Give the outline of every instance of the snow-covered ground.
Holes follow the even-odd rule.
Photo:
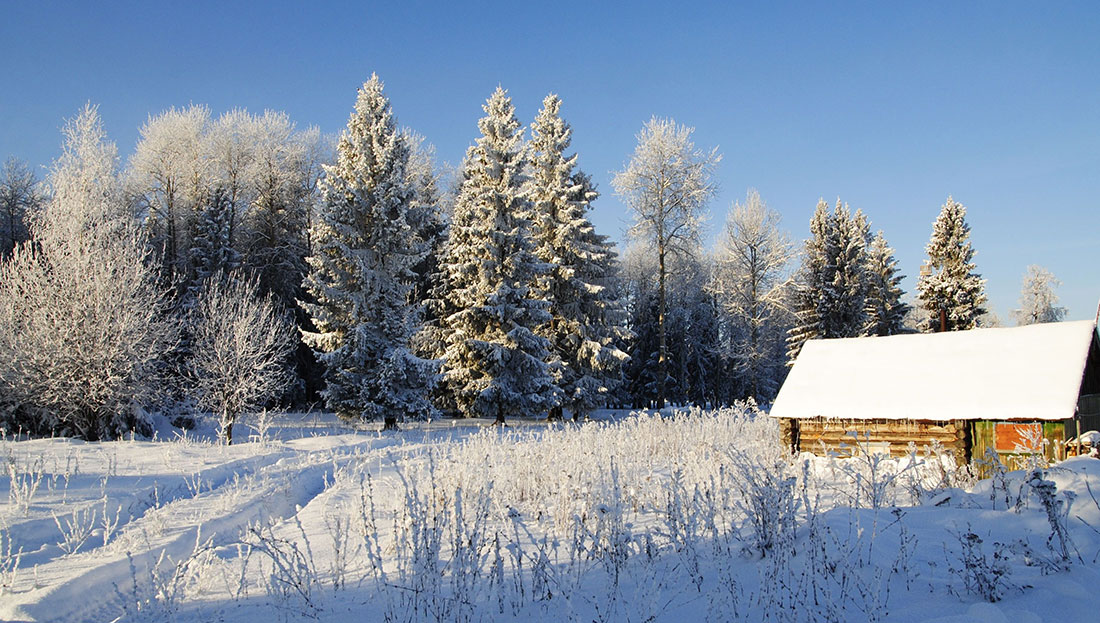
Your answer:
[[[211,443],[209,434],[166,440],[87,443],[67,439],[0,441],[8,471],[0,493],[0,619],[46,621],[255,621],[315,619],[329,621],[729,621],[1095,621],[1100,611],[1100,460],[1080,457],[1039,472],[1007,472],[979,482],[951,472],[950,463],[926,453],[899,462],[872,455],[842,461],[809,457],[790,463],[779,449],[774,422],[745,408],[660,416],[611,416],[581,426],[518,420],[504,430],[478,421],[438,421],[391,433],[349,429],[325,415],[283,415],[261,439],[228,447]]]

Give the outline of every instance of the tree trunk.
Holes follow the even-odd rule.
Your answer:
[[[227,445],[232,445],[232,435],[233,421],[229,420],[225,428]]]
[[[399,430],[397,419],[394,415],[388,415],[384,417],[383,431],[395,431]]]
[[[498,402],[496,420],[495,418],[494,424],[503,426],[505,423],[505,417],[502,403]]]
[[[563,421],[563,406],[553,406],[549,411],[547,421]]]
[[[658,320],[659,346],[658,369],[658,394],[656,400],[656,409],[661,410],[665,405],[667,369],[667,347],[665,321],[666,309],[666,285],[665,246],[663,241],[658,244],[659,264]]]

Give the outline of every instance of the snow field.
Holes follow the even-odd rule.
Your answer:
[[[1100,544],[1100,462],[1082,457],[1035,473],[994,470],[994,478],[977,482],[956,473],[936,452],[916,452],[902,461],[869,454],[846,460],[783,456],[773,421],[743,406],[719,411],[635,416],[580,425],[493,427],[431,424],[391,434],[355,433],[318,423],[278,421],[269,440],[226,447],[200,441],[87,443],[61,439],[0,442],[8,467],[8,495],[0,510],[0,619],[50,621],[251,621],[288,620],[485,621],[494,620],[656,621],[697,620],[839,621],[1090,620],[1099,604],[1094,592]]]

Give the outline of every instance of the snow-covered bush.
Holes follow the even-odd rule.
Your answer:
[[[293,328],[277,309],[271,295],[260,296],[255,279],[242,279],[218,274],[207,281],[194,312],[192,355],[190,369],[196,400],[200,406],[213,412],[219,417],[222,435],[227,443],[232,443],[232,426],[240,415],[280,395],[290,382],[286,361],[294,345]]]

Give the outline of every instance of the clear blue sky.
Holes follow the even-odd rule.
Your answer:
[[[695,127],[697,145],[721,149],[720,193],[711,206],[710,239],[721,226],[729,205],[755,186],[797,241],[805,238],[817,198],[840,199],[865,212],[894,246],[911,292],[933,221],[949,193],[968,207],[978,264],[996,313],[1009,325],[1026,265],[1044,265],[1064,282],[1058,292],[1072,319],[1093,317],[1100,292],[1100,4],[1093,2],[730,3],[732,8],[698,8],[671,2],[620,5],[589,2],[330,2],[5,2],[0,7],[0,159],[13,155],[43,168],[59,153],[60,125],[86,101],[98,104],[110,135],[128,157],[147,115],[191,103],[208,104],[215,115],[232,108],[285,110],[300,126],[316,125],[329,134],[342,129],[359,86],[374,71],[382,77],[399,119],[435,143],[439,158],[456,164],[475,135],[481,104],[498,84],[508,89],[523,121],[530,122],[547,92],[561,94],[582,168],[593,174],[603,193],[593,213],[598,229],[621,240],[630,218],[609,183],[632,153],[638,129],[654,114]]]

